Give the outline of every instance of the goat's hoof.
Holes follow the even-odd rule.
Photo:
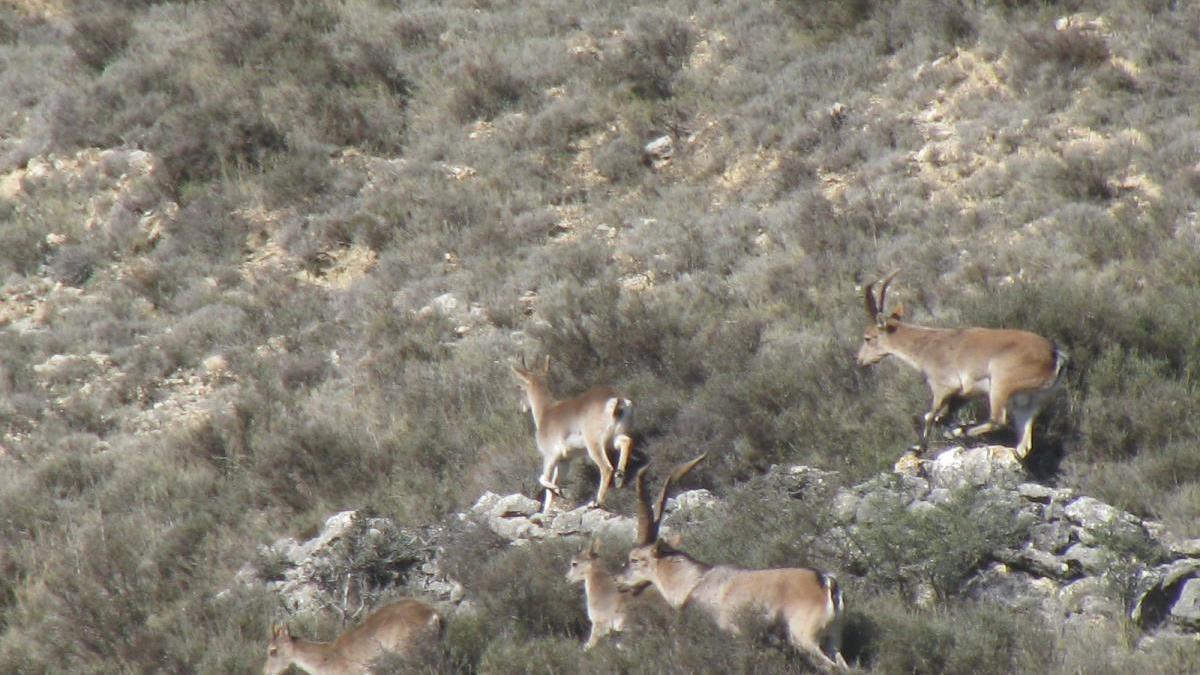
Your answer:
[[[624,487],[625,479],[625,473],[619,470],[614,472],[612,480],[614,486],[618,488]]]

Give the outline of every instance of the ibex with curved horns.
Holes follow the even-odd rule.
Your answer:
[[[931,428],[935,422],[939,423],[962,401],[986,396],[989,400],[990,419],[965,429],[966,436],[977,436],[1007,425],[1010,410],[1013,424],[1019,437],[1015,453],[1022,459],[1031,451],[1033,419],[1060,384],[1064,374],[1066,354],[1048,339],[1024,330],[978,328],[940,329],[904,323],[902,304],[890,314],[884,314],[887,288],[895,276],[895,272],[881,282],[877,301],[873,293],[873,283],[865,288],[865,307],[869,320],[857,358],[859,366],[869,366],[889,355],[894,355],[924,375],[932,393],[932,406],[925,416],[918,447],[921,452],[926,449]]]
[[[286,625],[273,627],[272,638],[268,647],[268,657],[262,671],[264,675],[277,675],[293,664],[314,675],[356,675],[368,673],[371,663],[386,652],[408,655],[427,642],[438,638],[442,628],[441,617],[433,607],[416,599],[404,599],[384,606],[372,613],[362,624],[345,632],[333,642],[315,642],[293,638]]]
[[[622,587],[631,588],[653,585],[670,605],[677,609],[689,604],[697,606],[714,619],[721,628],[735,634],[739,632],[738,621],[747,611],[757,614],[768,621],[785,625],[790,644],[809,655],[823,669],[848,668],[839,650],[845,608],[838,582],[832,575],[808,568],[741,569],[729,566],[713,566],[700,562],[661,540],[658,535],[669,489],[706,456],[702,455],[675,468],[663,485],[654,508],[649,502],[644,485],[644,470],[638,472],[636,479],[639,503],[638,545],[629,553],[627,570],[617,578]]]
[[[522,355],[521,366],[511,366],[525,392],[527,409],[532,413],[537,447],[543,458],[543,469],[538,481],[546,491],[542,511],[548,511],[555,495],[560,494],[558,479],[560,465],[567,465],[584,450],[601,473],[595,504],[602,505],[610,483],[620,487],[623,482],[633,443],[629,432],[632,421],[632,402],[611,386],[595,386],[575,397],[559,401],[554,399],[546,383],[549,371],[550,358],[546,356],[541,369],[527,369]],[[615,470],[606,454],[611,447],[619,451],[619,461]]]

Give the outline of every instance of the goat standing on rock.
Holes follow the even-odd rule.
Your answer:
[[[629,430],[632,420],[632,402],[611,386],[595,386],[575,397],[559,401],[555,401],[546,383],[550,360],[547,355],[541,369],[526,369],[523,357],[520,367],[513,365],[512,369],[525,392],[525,407],[532,413],[537,447],[543,459],[543,469],[538,481],[546,491],[542,512],[548,511],[555,495],[561,495],[558,481],[560,465],[566,465],[584,451],[601,472],[595,506],[602,505],[610,483],[622,487],[633,443]],[[607,455],[611,447],[619,451],[619,460],[615,471]]]

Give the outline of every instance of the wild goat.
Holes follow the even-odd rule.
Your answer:
[[[629,430],[632,420],[632,402],[611,386],[594,386],[576,397],[555,401],[546,383],[550,361],[548,355],[539,370],[526,369],[523,357],[520,366],[511,366],[525,392],[525,407],[531,412],[535,426],[536,445],[543,458],[543,469],[538,481],[546,491],[542,512],[548,511],[555,495],[561,495],[558,481],[560,465],[567,465],[584,450],[601,473],[595,504],[602,505],[609,485],[622,486],[633,443]],[[619,451],[619,461],[615,471],[606,453],[611,447]]]
[[[1018,436],[1016,455],[1024,459],[1031,451],[1033,419],[1060,384],[1064,374],[1066,354],[1050,341],[1036,334],[1021,330],[978,328],[939,329],[904,323],[902,305],[886,316],[884,306],[887,288],[894,277],[894,273],[881,282],[877,302],[869,283],[865,290],[865,308],[869,321],[856,359],[860,366],[871,366],[890,354],[923,373],[932,392],[931,409],[925,416],[917,450],[924,453],[932,425],[941,422],[964,400],[988,396],[990,415],[988,420],[965,429],[965,435],[974,437],[1006,426],[1010,409]]]
[[[568,581],[584,584],[587,612],[591,627],[590,634],[584,649],[590,649],[603,637],[610,632],[619,632],[623,630],[632,593],[618,588],[613,575],[605,569],[599,557],[596,540],[593,539],[588,548],[579,552],[572,558],[566,577]]]
[[[651,507],[644,488],[643,469],[635,479],[639,501],[638,540],[629,555],[627,569],[617,578],[620,587],[633,589],[652,584],[673,608],[696,605],[713,618],[720,628],[735,634],[739,632],[738,620],[748,611],[770,622],[784,624],[791,645],[810,655],[817,665],[825,669],[847,668],[840,651],[841,634],[845,608],[838,582],[832,575],[808,568],[782,568],[755,570],[705,564],[663,542],[658,535],[666,499],[671,487],[706,456],[702,455],[674,469],[663,485],[655,507]]]
[[[371,614],[362,624],[345,632],[333,642],[325,643],[293,638],[287,625],[273,627],[273,635],[268,647],[268,657],[262,671],[264,675],[277,675],[293,664],[314,675],[355,675],[369,673],[370,663],[388,651],[410,656],[417,647],[440,636],[442,625],[441,618],[434,608],[423,602],[413,599],[405,599],[384,606]]]

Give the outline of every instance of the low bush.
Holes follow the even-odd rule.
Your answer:
[[[864,519],[861,505],[857,532],[852,538],[851,566],[869,588],[894,589],[913,599],[931,592],[940,602],[955,597],[965,581],[991,559],[995,551],[1015,546],[1024,539],[1029,520],[1019,517],[1018,505],[985,492],[959,491],[947,503],[931,503],[926,507],[910,509],[898,490],[904,489],[900,485],[890,488],[884,483],[866,497],[871,513]]]
[[[1035,615],[1014,615],[1010,611],[981,604],[956,604],[935,610],[914,610],[909,601],[892,596],[879,595],[860,598],[856,612],[862,617],[869,617],[864,626],[869,637],[866,656],[872,672],[943,673],[981,673],[1046,672],[1055,667],[1058,644],[1053,633]]]

